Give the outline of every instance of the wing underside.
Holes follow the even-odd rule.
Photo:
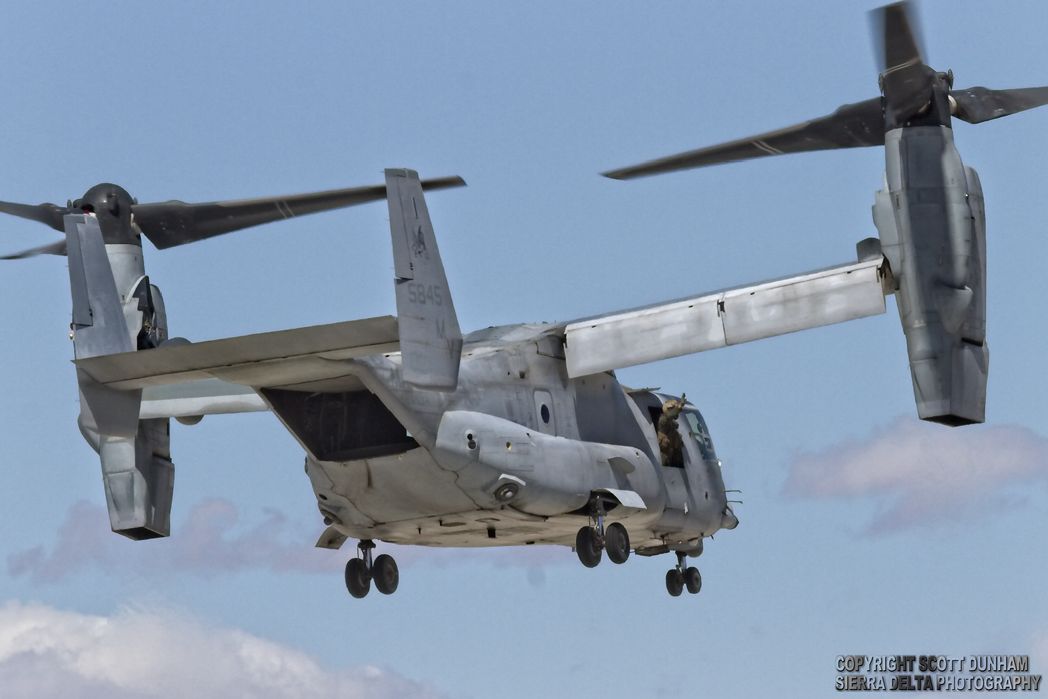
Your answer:
[[[185,383],[151,386],[143,390],[139,419],[149,419],[170,417],[179,418],[192,418],[207,415],[268,411],[268,406],[254,389],[212,378],[190,381]]]

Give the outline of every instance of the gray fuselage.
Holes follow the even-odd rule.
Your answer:
[[[578,530],[588,519],[586,507],[596,493],[609,503],[608,520],[624,522],[639,553],[700,550],[702,538],[738,524],[727,503],[719,463],[702,416],[689,404],[677,421],[684,444],[682,464],[662,466],[655,424],[668,395],[625,389],[610,372],[573,379],[567,377],[560,326],[520,325],[478,331],[466,337],[456,391],[421,390],[402,382],[399,353],[354,360],[339,383],[263,391],[264,398],[307,451],[306,467],[324,517],[340,532],[354,538],[439,546],[494,546],[538,543],[571,545]],[[508,483],[515,492],[507,502],[496,494]]]

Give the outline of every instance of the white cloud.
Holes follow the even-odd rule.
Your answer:
[[[372,666],[333,671],[323,668],[307,654],[238,630],[210,626],[196,620],[166,612],[126,610],[109,617],[88,615],[41,606],[10,602],[0,608],[0,695],[7,697],[61,698],[93,698],[153,697],[157,699],[192,697],[198,699],[238,697],[276,698],[289,697],[335,697],[348,699],[429,698],[438,696],[432,689]]]
[[[109,570],[130,569],[143,572],[180,570],[206,576],[245,570],[293,571],[336,574],[344,560],[328,551],[315,549],[309,533],[297,530],[281,512],[267,509],[260,521],[246,527],[240,526],[238,510],[231,502],[210,498],[191,508],[185,521],[170,539],[132,542],[111,532],[106,509],[81,501],[71,506],[49,552],[43,545],[8,555],[8,572],[13,576],[28,575],[36,582],[54,582],[91,567]]]
[[[354,554],[355,541],[347,542],[340,553],[313,547],[321,529],[293,523],[286,515],[272,508],[266,509],[260,521],[243,527],[237,507],[224,499],[209,499],[196,504],[170,538],[133,542],[110,532],[107,510],[83,501],[71,505],[51,547],[40,545],[8,555],[7,572],[13,576],[26,576],[39,583],[59,582],[88,569],[133,571],[144,576],[186,573],[208,577],[223,574],[256,570],[340,575],[346,560]],[[574,558],[566,548],[539,546],[492,549],[448,549],[381,544],[381,551],[392,553],[401,566],[426,563],[444,566],[466,561],[485,561],[499,567],[512,566],[526,568],[528,583],[540,587],[545,581],[543,566],[557,561],[571,562]]]
[[[1009,426],[949,428],[902,418],[864,440],[842,444],[814,454],[802,454],[792,462],[784,491],[789,496],[817,498],[872,498],[879,507],[867,530],[874,534],[907,527],[990,514],[1025,503],[1024,487],[1048,484],[1048,440],[1025,427]]]

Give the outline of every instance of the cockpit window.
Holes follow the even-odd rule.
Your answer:
[[[695,438],[700,448],[703,458],[707,460],[711,460],[715,458],[715,454],[712,441],[705,423],[701,415],[696,410],[688,410],[683,413],[685,418],[689,433]]]

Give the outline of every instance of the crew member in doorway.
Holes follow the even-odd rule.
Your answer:
[[[683,442],[677,426],[677,420],[686,403],[686,398],[683,394],[679,399],[671,399],[665,402],[657,426],[658,439],[661,456],[662,465],[683,467]]]

